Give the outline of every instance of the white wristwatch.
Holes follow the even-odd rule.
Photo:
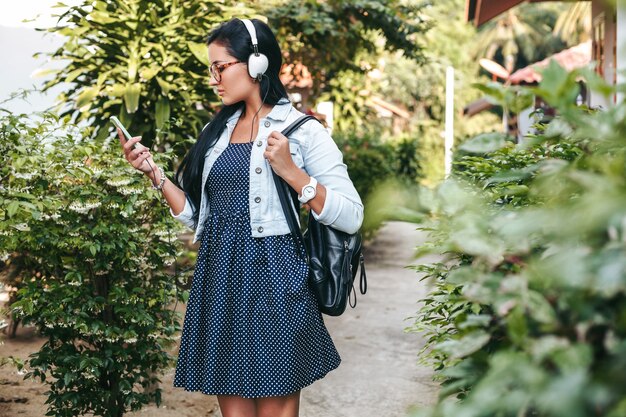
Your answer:
[[[298,199],[302,204],[306,203],[315,197],[316,195],[317,180],[313,177],[310,177],[309,183],[302,188],[300,195]]]

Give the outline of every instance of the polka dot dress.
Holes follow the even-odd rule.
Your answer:
[[[288,395],[303,388],[337,367],[340,362],[340,358],[326,329],[314,298],[307,285],[308,266],[297,254],[291,234],[254,239],[251,235],[248,200],[250,154],[253,144],[237,143],[228,146],[212,167],[207,183],[211,212],[204,230],[185,318],[174,384],[187,390],[217,395],[235,395],[250,398]]]

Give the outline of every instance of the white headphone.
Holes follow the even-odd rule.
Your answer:
[[[247,63],[249,76],[261,82],[263,74],[268,70],[268,59],[265,55],[258,52],[258,42],[254,25],[249,19],[240,19],[244,24],[251,38],[252,44],[254,51],[249,57]]]

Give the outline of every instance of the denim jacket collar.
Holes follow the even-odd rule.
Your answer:
[[[278,103],[274,106],[270,112],[266,117],[273,120],[278,121],[285,121],[290,113],[291,106],[291,102],[285,98],[281,98]],[[227,121],[227,126],[232,127],[236,124],[242,113],[241,109],[235,112]]]

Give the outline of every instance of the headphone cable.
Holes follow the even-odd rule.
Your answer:
[[[268,81],[268,86],[267,90],[263,96],[261,105],[254,115],[252,120],[251,127],[251,132],[249,142],[252,142],[254,138],[253,137],[255,122],[260,111],[265,103],[265,101],[269,92],[270,87]],[[267,75],[266,74],[262,74],[262,78],[263,76],[267,77]],[[259,82],[260,86],[261,88],[261,82],[260,84]]]

